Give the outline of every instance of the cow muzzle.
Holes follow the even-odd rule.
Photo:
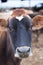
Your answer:
[[[27,46],[23,46],[21,47],[17,47],[16,52],[14,55],[15,57],[22,58],[27,58],[27,57],[32,55],[31,50],[31,48]]]

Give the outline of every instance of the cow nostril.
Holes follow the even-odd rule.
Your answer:
[[[30,48],[26,51],[29,52],[30,52]]]
[[[17,51],[18,53],[22,53],[18,48]]]

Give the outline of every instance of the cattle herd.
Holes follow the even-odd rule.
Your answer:
[[[30,15],[29,17],[29,11],[27,11],[24,9],[17,9],[13,10],[12,14],[6,19],[6,16],[4,16],[5,18],[0,18],[0,65],[20,65],[20,63],[23,57],[24,58],[32,55],[32,54],[31,50],[32,52],[31,48],[32,38],[32,33],[35,33],[36,35],[36,40],[37,42],[41,31],[39,30],[43,29],[43,15],[37,15],[32,18],[31,17]],[[31,13],[33,13],[32,10]]]

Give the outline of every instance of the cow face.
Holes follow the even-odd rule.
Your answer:
[[[31,48],[32,36],[32,30],[31,26],[32,22],[31,24],[31,19],[27,17],[22,17],[19,21],[19,19],[13,17],[13,18],[9,20],[9,27],[10,33],[9,31],[11,40],[14,50],[14,56],[20,58],[22,58],[27,57],[31,55]]]

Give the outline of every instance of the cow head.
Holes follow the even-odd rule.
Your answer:
[[[14,51],[14,57],[23,58],[27,57],[31,55],[31,49],[32,35],[32,30],[31,26],[32,26],[31,18],[26,16],[20,16],[22,15],[18,16],[14,17],[16,16],[14,16],[8,20],[9,26],[9,28],[10,32],[9,30],[10,39],[12,43],[12,47]]]
[[[11,40],[14,51],[14,56],[17,57],[22,58],[27,57],[31,55],[31,48],[32,36],[32,32],[31,23],[31,19],[27,17],[22,17],[24,18],[20,21],[17,19],[13,17],[13,18],[9,20],[9,31],[10,29],[9,33]]]

